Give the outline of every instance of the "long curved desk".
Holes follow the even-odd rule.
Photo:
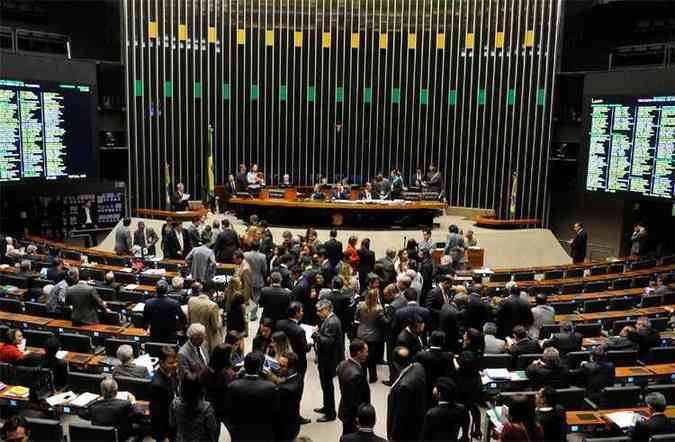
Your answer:
[[[323,225],[369,227],[414,226],[432,226],[434,217],[440,216],[447,205],[441,202],[433,201],[380,202],[348,201],[326,201],[247,198],[235,197],[229,200],[229,204],[234,207],[238,216],[247,220],[251,214],[256,214],[262,219],[275,223],[289,225]]]

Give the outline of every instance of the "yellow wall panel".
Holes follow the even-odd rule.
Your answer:
[[[417,38],[416,34],[414,33],[409,33],[408,36],[408,48],[410,49],[414,49],[416,48]]]
[[[325,48],[330,48],[331,46],[332,36],[330,32],[324,32],[322,36],[322,47]]]
[[[179,24],[178,36],[180,41],[186,41],[188,37],[187,25],[185,24]]]
[[[211,43],[216,43],[217,39],[217,32],[215,27],[209,27],[208,30],[208,42]]]
[[[245,29],[237,29],[236,38],[237,44],[240,45],[244,45],[246,42],[246,33]]]
[[[157,37],[157,22],[155,21],[149,21],[148,24],[148,38],[156,39]]]
[[[446,37],[445,33],[438,33],[436,39],[437,49],[445,49],[446,41]]]
[[[360,46],[360,34],[358,33],[352,33],[351,36],[351,48],[358,49]]]
[[[294,46],[297,47],[302,47],[303,43],[303,33],[300,31],[296,31],[294,34]]]
[[[386,33],[380,33],[379,38],[379,48],[382,49],[387,49],[388,47],[388,34]]]
[[[465,45],[467,49],[473,49],[474,47],[474,33],[467,33],[466,36],[465,41]]]
[[[504,46],[505,37],[504,32],[500,32],[502,31],[496,33],[495,42],[495,47],[498,48],[503,48]]]

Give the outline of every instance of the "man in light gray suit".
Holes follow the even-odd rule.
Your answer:
[[[251,268],[252,280],[252,289],[251,298],[254,303],[254,305],[251,311],[251,321],[257,320],[257,310],[262,288],[265,286],[265,281],[267,273],[267,260],[265,255],[258,250],[260,245],[258,241],[254,241],[251,245],[251,250],[245,253],[244,254],[244,258]]]
[[[115,367],[112,372],[113,377],[122,376],[145,379],[150,379],[150,374],[146,366],[138,365],[134,364],[133,359],[133,348],[129,345],[125,344],[119,346],[116,353],[118,359],[120,360],[121,364]]]
[[[202,282],[211,281],[215,275],[216,261],[214,251],[206,245],[202,245],[192,249],[186,258],[186,264],[190,267],[193,280],[202,281]]]
[[[131,223],[131,218],[123,218],[122,225],[117,228],[115,234],[115,243],[114,250],[117,255],[127,255],[131,254],[132,243],[132,239],[129,227]]]
[[[202,371],[208,366],[209,358],[209,353],[204,344],[206,336],[206,331],[204,326],[199,323],[192,323],[187,330],[188,341],[179,349],[179,363],[178,372],[180,380],[187,372],[192,372],[198,375]]]
[[[136,245],[144,249],[147,249],[147,253],[150,255],[156,255],[156,243],[160,240],[157,234],[153,228],[149,226],[146,227],[144,221],[139,221],[137,225],[137,229],[134,233],[133,240],[133,245]]]

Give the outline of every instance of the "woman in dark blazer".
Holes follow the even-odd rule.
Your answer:
[[[375,263],[375,256],[374,252],[370,250],[370,238],[364,238],[361,242],[361,246],[358,252],[359,259],[358,266],[359,279],[360,289],[363,290],[368,286],[367,275],[373,271]]]

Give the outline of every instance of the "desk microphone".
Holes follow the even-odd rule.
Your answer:
[[[404,235],[403,244],[403,248],[406,248],[407,241],[407,237],[405,236]]]

